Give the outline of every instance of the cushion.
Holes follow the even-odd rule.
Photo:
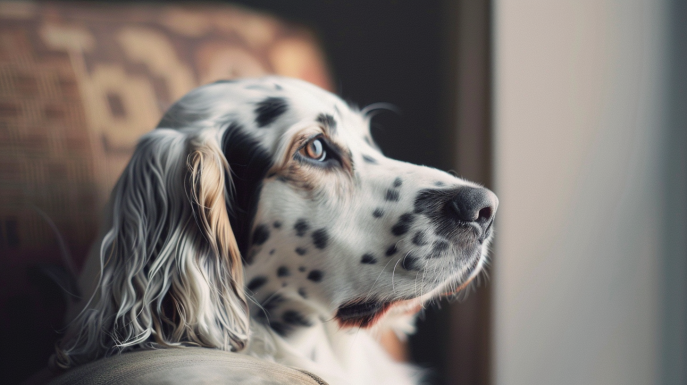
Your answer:
[[[174,349],[148,350],[123,354],[99,360],[71,370],[52,380],[49,385],[75,385],[80,384],[99,385],[132,384],[148,385],[181,384],[195,385],[205,384],[286,385],[322,385],[327,384],[316,375],[245,355],[204,348],[176,348]]]

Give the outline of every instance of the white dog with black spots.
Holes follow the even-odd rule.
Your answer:
[[[143,137],[113,192],[101,239],[90,257],[82,281],[85,291],[94,293],[58,347],[55,362],[64,369],[119,352],[150,347],[200,346],[243,353],[313,372],[332,384],[413,384],[420,381],[419,370],[391,359],[378,342],[378,335],[391,329],[401,335],[412,331],[414,314],[428,302],[463,289],[480,271],[486,260],[498,199],[490,190],[438,170],[385,158],[372,140],[369,131],[369,112],[352,107],[334,95],[305,82],[280,76],[221,82],[200,87],[182,98],[164,115],[157,129]]]

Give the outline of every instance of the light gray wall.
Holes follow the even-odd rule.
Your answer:
[[[662,282],[663,294],[661,317],[661,384],[687,384],[687,0],[670,0],[668,10],[668,69],[667,76],[666,131],[662,151],[664,160],[663,173],[664,183],[663,206],[666,219],[663,234],[663,249],[664,253],[662,274],[660,278]]]
[[[495,286],[495,384],[659,384],[661,367],[663,310],[663,228],[665,220],[663,151],[666,141],[666,2],[657,0],[578,0],[574,1],[496,0],[494,10],[495,189],[501,202],[497,219],[497,259],[492,281]]]

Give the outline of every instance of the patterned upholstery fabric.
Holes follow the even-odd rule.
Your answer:
[[[163,111],[177,99],[196,86],[217,80],[274,73],[301,78],[326,88],[331,88],[326,64],[315,40],[307,31],[245,9],[223,5],[198,7],[156,5],[67,3],[0,2],[0,338],[5,346],[25,340],[25,333],[42,330],[42,339],[52,341],[56,338],[55,329],[61,327],[62,307],[53,288],[41,284],[42,274],[57,275],[71,267],[63,261],[58,238],[51,227],[51,220],[67,245],[77,270],[96,235],[101,211],[115,182],[131,155],[137,139],[155,126]],[[9,343],[4,334],[13,329]],[[35,354],[35,346],[27,350],[27,354]]]

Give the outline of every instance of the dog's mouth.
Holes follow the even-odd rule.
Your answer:
[[[478,256],[472,261],[463,273],[464,279],[457,282],[448,282],[439,286],[434,290],[420,297],[408,298],[400,298],[396,300],[389,300],[383,301],[375,299],[366,299],[358,298],[350,300],[339,306],[334,318],[338,323],[341,328],[350,328],[354,327],[365,328],[370,328],[376,324],[392,309],[394,314],[414,314],[421,310],[423,303],[433,298],[444,297],[453,297],[467,287],[476,276],[475,272],[480,268],[480,257]]]
[[[358,299],[344,304],[339,307],[335,316],[341,328],[356,327],[366,328],[375,324],[387,311],[394,302],[388,302],[370,301],[360,302]]]
[[[373,326],[391,309],[401,309],[401,313],[413,314],[417,313],[421,308],[421,298],[414,298],[412,299],[401,299],[393,301],[382,301],[370,300],[362,301],[357,299],[347,302],[339,307],[334,318],[338,323],[341,328],[359,327],[360,328],[369,328]]]

